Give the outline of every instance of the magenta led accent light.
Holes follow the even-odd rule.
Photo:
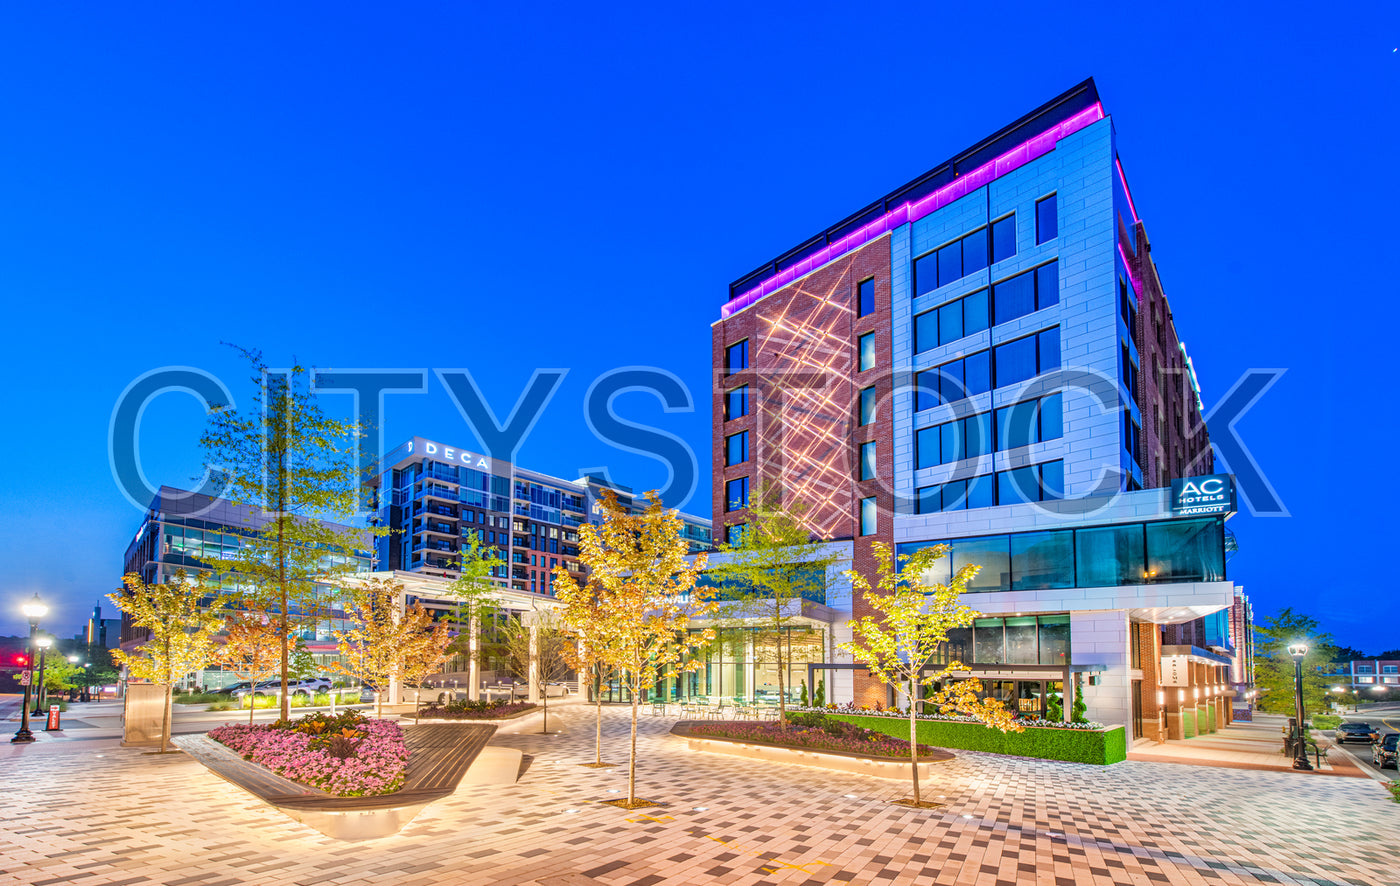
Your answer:
[[[1134,202],[1127,184],[1125,176],[1119,158],[1115,156],[1115,165],[1135,223],[1139,223],[1140,219],[1136,210]]]
[[[1120,241],[1117,246],[1124,267],[1139,303],[1141,303],[1143,296],[1143,285],[1134,273],[1133,266],[1129,263],[1128,258]]]
[[[725,304],[722,309],[722,319],[726,319],[797,279],[906,223],[916,221],[1051,151],[1058,141],[1104,118],[1102,104],[1096,103],[1090,107],[1037,135],[919,200],[903,204],[791,266],[780,271]]]

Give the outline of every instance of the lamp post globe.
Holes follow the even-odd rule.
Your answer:
[[[1306,751],[1306,736],[1303,691],[1302,664],[1308,651],[1307,643],[1298,642],[1288,645],[1288,654],[1294,659],[1295,666],[1296,731],[1295,740],[1296,754],[1292,765],[1295,770],[1312,770],[1313,766],[1308,761]]]
[[[29,727],[34,651],[40,620],[48,613],[48,607],[36,592],[32,598],[21,605],[21,611],[29,622],[30,630],[28,653],[26,664],[30,678],[24,689],[21,725],[10,742],[14,743],[28,743],[34,741],[34,737]]]

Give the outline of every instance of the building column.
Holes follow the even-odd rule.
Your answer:
[[[1141,660],[1141,688],[1143,737],[1160,743],[1168,738],[1165,720],[1165,694],[1160,682],[1161,658],[1161,635],[1159,626],[1149,622],[1141,622],[1131,626],[1137,631]]]

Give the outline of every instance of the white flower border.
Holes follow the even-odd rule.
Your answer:
[[[817,707],[797,705],[788,705],[787,710],[791,712],[869,716],[908,720],[908,711],[894,710],[877,710],[858,708],[851,701],[834,707]],[[1029,727],[1064,729],[1082,731],[1103,731],[1108,728],[1103,724],[1093,721],[1078,722],[1055,721],[1037,718],[1033,719],[1016,719],[1017,724]],[[938,714],[918,713],[915,719],[922,720],[981,724],[981,721],[972,716],[960,715],[953,716]]]

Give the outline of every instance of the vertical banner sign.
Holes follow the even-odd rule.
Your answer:
[[[1164,655],[1161,660],[1161,676],[1160,685],[1164,686],[1183,687],[1189,685],[1189,679],[1188,656],[1182,655]]]
[[[46,731],[55,731],[61,729],[60,720],[60,709],[58,705],[51,705],[48,714],[48,719],[46,727]]]

